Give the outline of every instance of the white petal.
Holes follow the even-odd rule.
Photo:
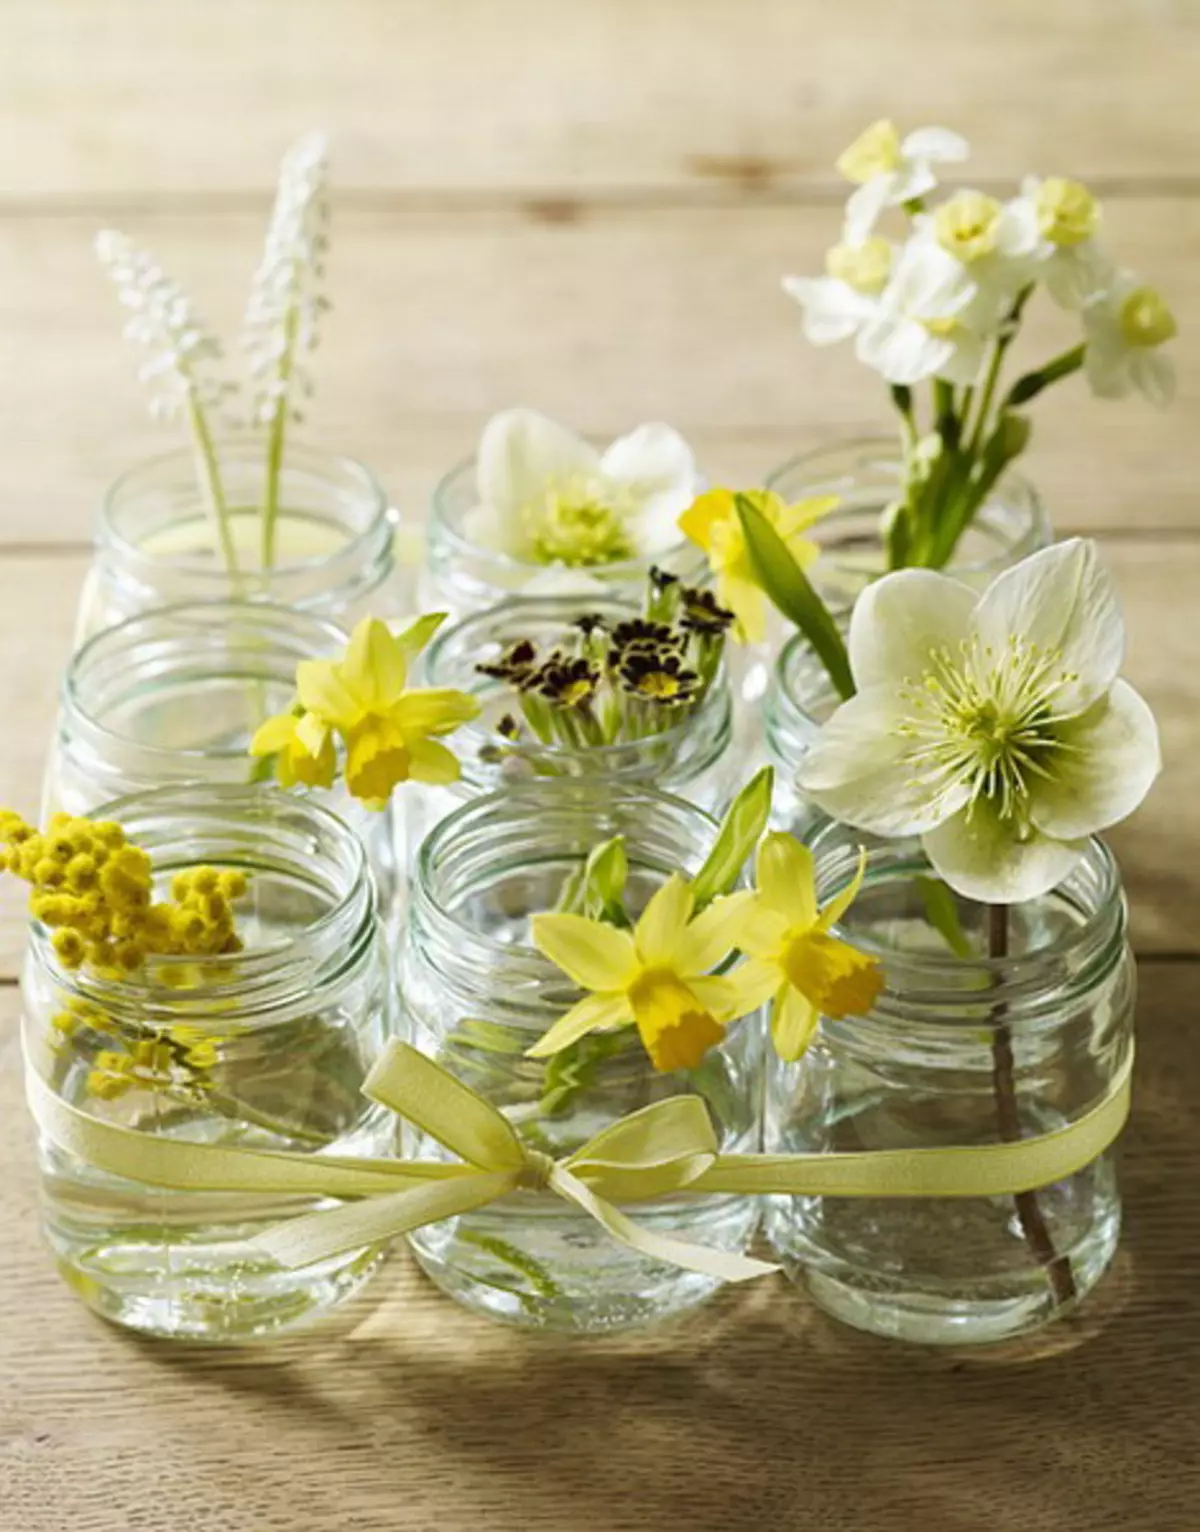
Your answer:
[[[953,163],[965,161],[969,156],[970,150],[968,141],[959,134],[941,127],[929,126],[912,131],[901,143],[901,152],[905,158],[927,160],[932,162]]]
[[[1111,337],[1095,334],[1089,337],[1085,353],[1085,372],[1091,392],[1098,398],[1119,399],[1127,396],[1133,386],[1128,350]]]
[[[983,336],[971,330],[960,328],[954,332],[951,353],[938,372],[938,377],[957,385],[972,385],[978,380],[985,353],[985,340]]]
[[[546,567],[520,585],[521,594],[532,596],[601,595],[609,592],[609,587],[589,573],[586,568]]]
[[[659,496],[672,496],[681,512],[695,498],[696,466],[692,450],[678,432],[663,423],[649,423],[618,439],[603,454],[599,465],[603,474],[623,485],[640,501]]]
[[[1149,707],[1132,686],[1118,679],[1109,695],[1058,732],[1069,751],[1055,764],[1053,781],[1036,781],[1030,815],[1038,829],[1057,838],[1068,839],[1093,835],[1121,821],[1139,806],[1162,767],[1157,725]]]
[[[1049,255],[1053,247],[1042,239],[1036,207],[1030,198],[1023,196],[1009,201],[1003,208],[996,225],[997,250],[1010,257],[1025,256],[1045,257]]]
[[[518,557],[523,556],[524,548],[520,518],[513,516],[503,516],[493,504],[480,503],[470,509],[463,517],[461,529],[464,539],[473,546],[508,553]]]
[[[918,159],[908,162],[906,167],[893,175],[888,201],[893,205],[904,203],[922,197],[937,186],[937,177],[924,160]]]
[[[1124,624],[1114,581],[1102,562],[1093,540],[1074,538],[1035,553],[996,577],[981,597],[971,625],[983,645],[1000,656],[1014,634],[1043,652],[1053,652],[1063,669],[1077,677],[1073,685],[1055,696],[1056,710],[1077,713],[1108,691],[1117,676],[1124,653]]]
[[[800,764],[797,777],[802,790],[833,818],[884,836],[917,834],[932,828],[963,805],[969,791],[965,786],[939,794],[928,772],[919,769],[912,758],[912,741],[901,731],[907,720],[906,706],[894,685],[864,689],[835,711]]]
[[[1159,348],[1133,348],[1129,360],[1129,374],[1135,387],[1150,403],[1160,408],[1167,406],[1174,398],[1176,381],[1175,367],[1171,357]]]
[[[494,507],[502,518],[514,517],[521,509],[542,499],[550,482],[567,480],[578,474],[593,475],[599,467],[599,457],[593,447],[571,431],[538,412],[527,409],[512,409],[493,416],[484,428],[478,452],[477,481],[481,502]]]
[[[849,634],[849,655],[855,681],[860,690],[877,686],[897,686],[905,681],[918,682],[930,670],[932,653],[949,647],[955,650],[968,633],[971,616],[979,599],[976,593],[961,582],[931,570],[913,568],[890,573],[864,589],[852,611]]]
[[[857,245],[870,235],[883,211],[892,202],[892,193],[896,178],[888,173],[872,178],[857,188],[847,200],[844,216],[844,236],[846,244]]]
[[[1049,891],[1067,876],[1087,845],[1086,840],[1060,841],[1034,831],[1025,840],[1018,840],[985,802],[977,802],[969,811],[965,809],[923,836],[922,844],[937,874],[954,890],[964,897],[988,903],[1016,903],[1035,898]]]
[[[936,375],[952,353],[953,346],[947,339],[933,336],[919,321],[894,315],[884,315],[866,325],[859,334],[856,349],[859,360],[878,371],[890,383],[911,385]]]
[[[1111,288],[1118,270],[1112,260],[1095,241],[1087,241],[1078,245],[1054,249],[1041,273],[1048,294],[1058,306],[1069,311],[1078,311]]]
[[[809,342],[816,345],[834,344],[853,335],[865,321],[875,314],[877,306],[870,298],[857,292],[846,283],[834,278],[784,277],[783,289],[804,308],[804,333]]]

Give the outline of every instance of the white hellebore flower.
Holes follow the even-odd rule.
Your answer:
[[[1157,290],[1143,283],[1130,271],[1117,272],[1107,292],[1084,308],[1083,319],[1087,342],[1084,356],[1086,373],[1093,393],[1102,398],[1120,398],[1135,389],[1155,405],[1169,404],[1175,389],[1174,361],[1161,348],[1178,333],[1174,317]]]
[[[1053,301],[1066,310],[1078,310],[1105,289],[1113,273],[1113,263],[1094,238],[1100,219],[1100,205],[1084,185],[1065,177],[1025,177],[1019,196],[1005,205],[1001,220],[1001,243],[1011,256],[1028,258],[1034,276],[1041,280]]]
[[[860,185],[850,197],[846,209],[846,233],[851,244],[861,242],[872,230],[883,209],[919,199],[937,185],[933,164],[963,162],[969,155],[969,144],[961,136],[941,127],[919,128],[902,139],[893,123],[885,119],[873,123],[839,157],[836,167],[845,178]]]
[[[890,384],[911,385],[934,376],[956,383],[972,383],[979,372],[986,336],[969,324],[971,306],[977,301],[978,289],[961,263],[933,241],[918,234],[906,244],[872,314],[859,329],[856,349],[859,359],[882,374]]]
[[[882,836],[918,835],[937,873],[963,896],[996,904],[1028,900],[1047,892],[1066,876],[1091,835],[1113,825],[1139,806],[1161,766],[1157,729],[1147,703],[1117,675],[1123,657],[1124,629],[1115,591],[1091,541],[1074,539],[1035,554],[998,576],[981,596],[957,581],[928,569],[898,570],[865,589],[852,614],[848,649],[858,693],[834,712],[800,769],[800,785],[833,817]]]
[[[492,416],[482,434],[477,461],[478,504],[465,520],[464,533],[473,541],[524,562],[578,569],[663,553],[681,541],[677,518],[699,493],[700,483],[691,449],[675,431],[663,424],[644,424],[601,452],[570,430],[534,410],[514,409]]]

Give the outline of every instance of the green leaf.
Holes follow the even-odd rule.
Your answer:
[[[757,773],[735,798],[724,818],[710,853],[692,881],[692,886],[697,912],[718,897],[731,892],[765,828],[770,813],[774,775],[773,767],[766,766]]]
[[[422,615],[396,635],[397,640],[403,647],[407,656],[411,658],[421,652],[445,621],[449,614],[443,612]]]
[[[954,954],[961,958],[971,958],[974,954],[971,944],[962,927],[959,917],[957,904],[949,887],[939,879],[923,876],[916,878],[916,885],[929,923],[940,934]]]
[[[628,861],[623,836],[616,836],[594,848],[590,854],[584,869],[581,897],[582,911],[586,916],[620,926],[627,926],[629,922],[624,905],[624,896],[628,873]]]
[[[844,642],[831,614],[772,525],[756,507],[739,494],[735,502],[745,537],[751,564],[758,583],[776,606],[805,636],[825,666],[834,685],[842,698],[854,696],[855,687]]]

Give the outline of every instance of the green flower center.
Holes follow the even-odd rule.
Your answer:
[[[536,562],[579,567],[612,563],[632,558],[636,551],[627,529],[634,509],[629,497],[609,491],[602,496],[601,487],[584,477],[576,477],[566,482],[548,484],[543,499],[526,506],[521,513],[528,544]]]

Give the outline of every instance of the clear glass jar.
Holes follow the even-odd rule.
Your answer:
[[[297,663],[338,653],[348,642],[344,630],[316,615],[263,603],[211,601],[158,609],[97,633],[75,653],[65,673],[59,717],[43,786],[43,822],[56,810],[84,816],[109,799],[172,783],[247,786],[262,777],[262,764],[247,753],[250,740],[262,719],[287,710],[293,701]],[[391,810],[372,813],[351,797],[339,780],[330,790],[294,789],[300,797],[314,797],[344,819],[364,840],[385,906],[390,907],[397,890],[396,820]]]
[[[94,560],[80,601],[77,642],[123,619],[160,606],[195,600],[260,599],[317,613],[351,627],[362,615],[397,616],[410,604],[392,551],[396,519],[379,484],[367,468],[349,458],[289,444],[282,472],[275,564],[264,572],[260,559],[263,444],[251,438],[230,438],[218,443],[218,456],[241,578],[232,579],[220,556],[211,514],[199,495],[194,455],[186,448],[148,461],[118,479],[103,498],[96,527]]]
[[[762,710],[766,759],[775,767],[775,788],[771,818],[771,828],[788,830],[803,841],[828,818],[803,793],[796,778],[806,754],[841,700],[824,666],[802,633],[794,633],[784,646],[773,667]]]
[[[23,981],[25,1050],[30,1064],[63,1100],[90,1116],[144,1133],[200,1143],[339,1155],[394,1154],[395,1119],[360,1094],[367,1072],[391,1032],[390,993],[372,886],[359,840],[328,811],[275,790],[182,786],[133,796],[104,807],[151,856],[163,890],[177,871],[203,864],[242,870],[251,881],[248,896],[237,907],[243,954],[206,960],[200,983],[192,959],[157,959],[124,982],[61,969],[44,931],[34,925]],[[267,1257],[249,1259],[237,1242],[323,1204],[313,1198],[168,1190],[112,1176],[44,1140],[40,1152],[43,1227],[63,1277],[88,1304],[107,1319],[152,1334],[228,1344],[270,1335],[321,1315],[353,1292],[373,1269],[380,1255],[369,1248],[286,1272]]]
[[[752,1152],[759,1142],[762,1030],[758,1017],[733,1024],[726,1042],[691,1073],[657,1073],[652,1067],[633,1028],[592,1038],[557,1060],[528,1060],[524,1052],[579,995],[567,978],[528,944],[530,915],[557,906],[564,887],[599,841],[624,834],[630,866],[630,911],[637,911],[673,870],[695,871],[711,843],[715,825],[706,814],[676,798],[591,782],[529,783],[464,805],[435,829],[420,850],[400,967],[400,987],[412,1042],[499,1107],[529,1142],[558,1158],[568,1155],[609,1123],[656,1100],[688,1092],[704,1096],[724,1151]],[[436,1283],[462,1304],[502,1320],[563,1330],[600,1331],[663,1317],[700,1303],[719,1285],[712,1279],[652,1261],[612,1241],[600,1226],[550,1196],[520,1193],[495,1206],[418,1231],[409,1238],[419,1261]],[[755,1200],[741,1197],[707,1197],[638,1204],[632,1211],[639,1223],[684,1239],[740,1252],[757,1226]],[[406,1153],[445,1158],[435,1142],[414,1135]]]
[[[810,573],[825,599],[835,607],[851,602],[869,581],[887,569],[879,522],[885,509],[898,495],[902,481],[902,465],[894,437],[868,437],[831,445],[796,456],[770,474],[764,483],[789,503],[810,497],[835,494],[842,504],[813,528],[811,535],[823,552]],[[1011,470],[1002,477],[992,497],[981,506],[959,542],[946,572],[981,589],[1000,571],[1050,543],[1052,530],[1037,492],[1023,476]]]
[[[461,780],[444,788],[412,788],[402,807],[408,818],[407,842],[410,861],[427,831],[466,800],[530,778],[585,778],[627,788],[646,786],[672,793],[714,814],[722,811],[733,788],[732,699],[724,671],[718,674],[700,706],[681,724],[638,741],[583,748],[544,744],[529,736],[497,758],[498,722],[507,712],[519,716],[519,706],[509,687],[478,672],[477,664],[494,659],[518,639],[530,638],[542,652],[551,648],[581,611],[580,597],[516,597],[443,629],[424,655],[422,681],[430,686],[458,688],[480,696],[481,716],[455,734],[454,747],[462,762]],[[588,608],[612,624],[640,615],[640,605],[602,598],[589,601]]]
[[[667,568],[694,586],[706,580],[707,563],[703,551],[681,536],[679,542],[659,554],[583,567],[544,564],[523,560],[472,541],[466,529],[470,514],[478,505],[475,459],[471,457],[450,471],[435,489],[429,518],[426,561],[420,584],[420,604],[423,610],[446,610],[455,616],[466,616],[518,593],[608,595],[641,601],[652,566]]]
[[[1135,978],[1119,876],[1107,848],[1094,840],[1068,879],[1045,897],[1008,909],[1005,957],[989,957],[989,907],[956,899],[961,933],[977,956],[956,956],[927,920],[921,882],[933,875],[916,842],[872,843],[866,882],[839,930],[844,937],[883,962],[887,985],[870,1015],[822,1022],[817,1037],[798,1063],[769,1062],[765,1137],[768,1152],[821,1152],[980,1145],[1048,1132],[1072,1122],[1104,1098],[1132,1046]],[[1112,1148],[1081,1172],[1023,1197],[921,1198],[772,1197],[767,1217],[771,1239],[789,1271],[827,1312],[863,1330],[920,1343],[982,1342],[1008,1338],[1060,1315],[1091,1290],[1112,1260],[1120,1232],[1120,1203]],[[830,823],[814,839],[821,902],[848,884],[857,864],[860,835]]]

